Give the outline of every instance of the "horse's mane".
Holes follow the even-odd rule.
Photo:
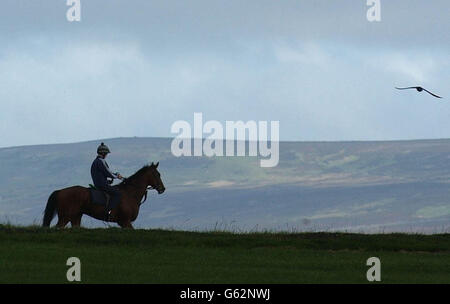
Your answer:
[[[145,172],[147,170],[152,166],[150,165],[144,165],[144,166],[131,176],[127,178],[118,185],[120,186],[132,184],[135,184],[136,181],[140,179],[140,178]]]

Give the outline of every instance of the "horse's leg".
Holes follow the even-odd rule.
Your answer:
[[[118,224],[123,228],[134,229],[130,221],[129,220],[127,221],[118,221]]]
[[[58,216],[58,222],[56,226],[59,228],[64,228],[70,220],[72,227],[79,227],[81,222],[82,208],[83,204],[88,203],[89,195],[89,189],[79,186],[75,186],[68,188],[64,189],[59,192],[58,201],[56,208]]]
[[[67,224],[70,221],[66,218],[68,217],[64,217],[58,216],[58,221],[56,225],[57,228],[64,228]]]
[[[72,228],[76,227],[76,228],[80,227],[81,222],[82,214],[81,214],[74,216],[71,220],[71,224]]]
[[[72,203],[72,207],[70,210],[70,220],[72,228],[79,228],[81,224],[81,219],[83,215],[85,212],[86,207],[89,206],[90,200],[89,191],[87,188],[81,187],[77,187],[78,190],[76,198],[76,201]]]

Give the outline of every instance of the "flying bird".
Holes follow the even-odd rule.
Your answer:
[[[413,86],[415,87],[410,87],[400,88],[396,87],[396,89],[400,90],[411,89],[415,89],[419,92],[425,91],[433,96],[437,98],[443,98],[439,96],[434,94],[427,90],[419,86]]]

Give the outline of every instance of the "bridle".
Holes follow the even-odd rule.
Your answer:
[[[159,192],[157,193],[162,193],[162,186],[163,185],[159,184],[155,187],[150,185],[149,186],[148,185],[144,194],[144,199],[140,202],[139,202],[138,206],[140,206],[146,202],[148,194],[148,190],[156,190]],[[156,180],[156,175],[155,177],[153,170],[151,173]],[[136,187],[138,186],[131,184],[127,184]],[[126,181],[126,178],[124,178],[124,181]]]
[[[158,191],[158,193],[161,193],[165,190],[161,189],[163,188],[163,185],[159,183],[158,183],[156,187],[154,187],[150,185],[147,188],[147,190],[152,189],[154,189]],[[156,181],[157,180],[158,180],[157,176],[156,176],[154,171],[151,172],[151,173]]]

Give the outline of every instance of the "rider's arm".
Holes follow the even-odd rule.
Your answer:
[[[103,159],[99,159],[101,160],[101,168],[105,176],[111,178],[118,178],[118,176],[116,174],[112,173],[110,169],[108,167]]]

